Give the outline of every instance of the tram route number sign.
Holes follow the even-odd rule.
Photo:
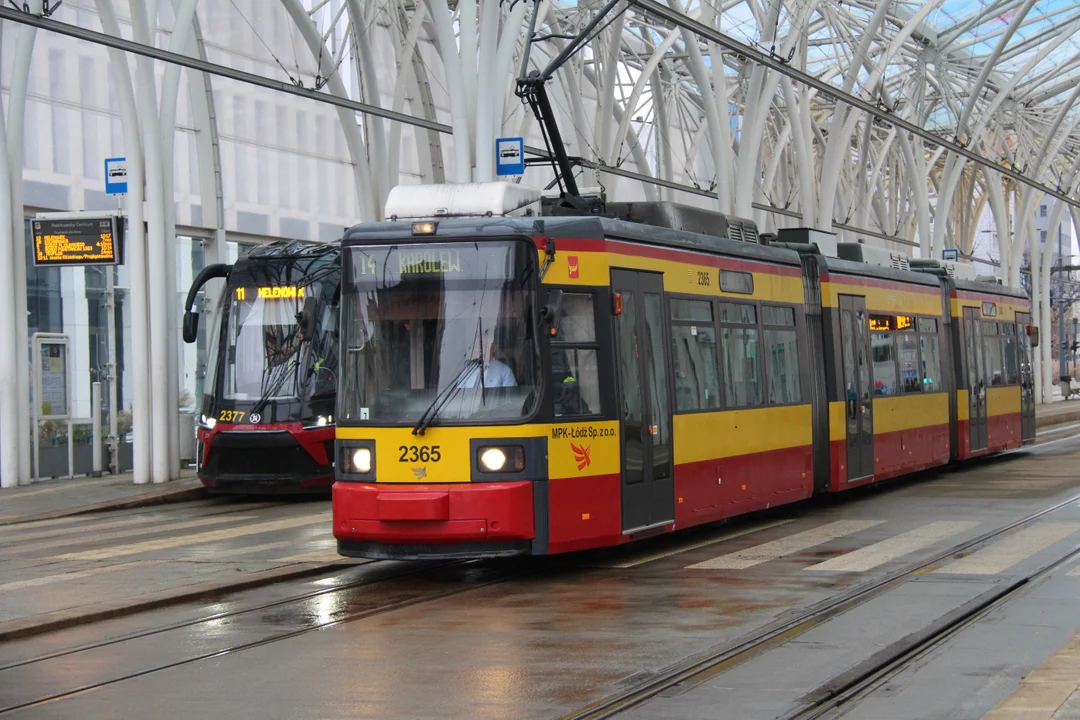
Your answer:
[[[122,263],[122,224],[115,215],[71,218],[33,219],[32,224],[34,243],[34,266],[63,266],[114,265]]]

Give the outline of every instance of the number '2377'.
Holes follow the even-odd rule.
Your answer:
[[[398,462],[439,462],[441,458],[440,446],[436,445],[432,446],[409,446],[403,445],[399,447],[400,456]]]

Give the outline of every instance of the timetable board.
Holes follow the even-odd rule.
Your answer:
[[[93,217],[36,219],[32,220],[34,244],[34,266],[46,266],[113,265],[122,263],[122,224],[115,215]]]

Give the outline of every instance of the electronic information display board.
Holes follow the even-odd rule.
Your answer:
[[[122,263],[122,225],[116,216],[100,216],[96,217],[41,219],[32,219],[34,243],[34,266],[46,266],[113,265]]]

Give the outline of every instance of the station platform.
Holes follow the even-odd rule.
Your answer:
[[[193,471],[182,471],[180,480],[168,483],[135,485],[130,473],[92,477],[47,480],[29,485],[0,490],[0,526],[51,519],[73,515],[141,507],[150,505],[198,499],[205,495],[205,490]]]

